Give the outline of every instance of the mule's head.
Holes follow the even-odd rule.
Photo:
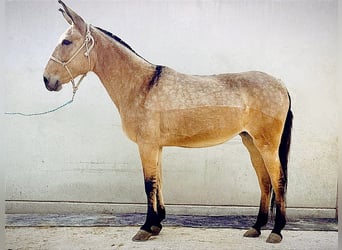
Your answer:
[[[90,70],[89,52],[88,48],[92,45],[88,44],[94,41],[86,41],[87,25],[81,17],[59,0],[58,2],[62,5],[63,9],[59,9],[66,20],[71,26],[63,33],[46,66],[43,77],[46,88],[50,91],[59,91],[62,87],[62,85],[71,81],[76,77],[80,75],[85,74]]]

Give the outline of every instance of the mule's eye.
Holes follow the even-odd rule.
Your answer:
[[[70,45],[72,42],[69,40],[65,39],[62,41],[62,45]]]

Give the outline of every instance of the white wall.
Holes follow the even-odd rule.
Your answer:
[[[167,65],[181,72],[192,74],[211,74],[252,70],[264,71],[282,79],[287,86],[292,98],[294,117],[293,140],[289,164],[288,207],[333,209],[336,205],[338,158],[338,124],[336,67],[337,63],[337,1],[165,1],[65,1],[88,22],[108,30],[122,38],[141,55],[155,64]],[[5,131],[3,142],[6,157],[2,163],[7,167],[6,196],[9,212],[13,212],[19,203],[24,202],[28,208],[30,203],[38,201],[123,203],[145,203],[142,172],[136,145],[128,140],[122,132],[118,113],[95,74],[91,74],[83,81],[73,104],[60,111],[45,116],[25,117],[8,115],[3,117]],[[42,79],[44,67],[62,32],[67,28],[67,24],[59,12],[57,1],[6,1],[6,38],[5,111],[33,112],[44,111],[64,103],[71,97],[71,86],[65,87],[61,93],[51,93],[45,89]],[[198,149],[165,148],[163,157],[165,204],[215,205],[230,206],[259,206],[259,190],[256,177],[247,152],[237,137],[229,142],[212,148]]]

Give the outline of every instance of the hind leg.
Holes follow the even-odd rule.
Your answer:
[[[265,157],[264,156],[266,165],[271,177],[272,186],[275,194],[276,214],[274,227],[270,235],[267,240],[267,242],[272,243],[279,243],[282,239],[281,230],[285,227],[286,221],[285,193],[285,178],[280,166],[280,162],[278,156],[278,152]]]
[[[256,144],[256,145],[260,152],[265,163],[265,165],[270,177],[273,190],[275,194],[276,214],[274,227],[270,235],[267,240],[268,243],[279,243],[282,239],[281,231],[284,227],[286,223],[286,219],[285,196],[285,185],[286,181],[282,169],[278,153],[279,152],[269,145],[264,146],[266,144],[261,145]]]
[[[165,219],[166,214],[165,210],[163,197],[162,190],[162,148],[159,149],[159,150],[157,166],[157,194],[156,192],[157,206],[158,222],[156,225],[152,225],[151,229],[153,235],[158,235],[160,232],[162,228],[161,222]]]
[[[261,233],[261,228],[267,224],[269,207],[270,203],[271,185],[271,181],[263,160],[262,156],[258,150],[255,146],[252,137],[247,133],[241,133],[240,135],[242,139],[243,144],[245,145],[249,152],[252,163],[257,175],[260,188],[261,192],[259,211],[256,222],[244,235],[244,237],[258,237]]]

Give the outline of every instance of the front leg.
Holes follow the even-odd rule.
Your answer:
[[[144,176],[145,187],[145,191],[147,196],[147,213],[146,220],[144,224],[138,232],[132,239],[134,241],[145,241],[149,239],[152,235],[158,235],[162,227],[161,222],[165,217],[165,211],[162,197],[161,188],[161,147],[152,145],[145,145],[139,145],[139,150],[143,168]]]

